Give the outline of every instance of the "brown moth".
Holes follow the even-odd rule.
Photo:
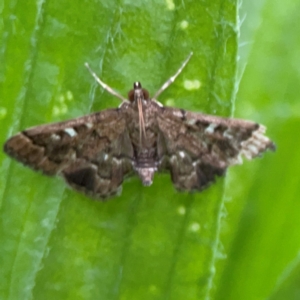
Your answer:
[[[154,172],[170,172],[172,181],[176,189],[180,191],[201,191],[215,181],[215,177],[224,175],[228,166],[242,163],[241,156],[251,159],[261,154],[268,149],[275,150],[275,146],[269,138],[264,135],[265,127],[259,124],[249,121],[221,117],[186,111],[182,109],[162,106],[156,99],[177,77],[189,61],[191,53],[173,77],[167,80],[151,99],[147,90],[142,88],[141,82],[135,82],[126,99],[100,80],[92,70],[86,65],[94,78],[104,89],[121,100],[121,105],[117,108],[105,110],[75,119],[57,123],[43,125],[27,129],[10,138],[4,145],[4,151],[12,157],[33,169],[50,176],[57,175],[62,176],[69,185],[76,190],[84,193],[93,198],[104,199],[121,193],[123,179],[137,174],[145,187],[152,184]]]

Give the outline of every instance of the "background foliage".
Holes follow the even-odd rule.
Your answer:
[[[237,17],[238,5],[234,0],[196,1],[94,1],[47,1],[25,2],[8,0],[0,3],[0,85],[0,145],[14,133],[29,126],[71,118],[109,107],[118,106],[118,101],[99,88],[84,67],[84,62],[88,62],[104,81],[125,95],[133,81],[139,80],[153,94],[168,77],[173,74],[190,51],[194,52],[193,58],[178,79],[159,99],[163,103],[191,110],[255,120],[268,126],[268,133],[279,147],[276,153],[231,169],[227,177],[201,194],[188,195],[175,192],[167,175],[156,176],[153,186],[144,189],[137,178],[125,183],[122,196],[106,203],[92,201],[70,190],[59,179],[47,178],[26,169],[0,153],[0,217],[0,299],[63,299],[300,299],[298,283],[300,275],[299,260],[299,161],[298,140],[300,108],[298,99],[299,63],[298,14],[300,3],[292,0],[244,1],[239,12],[241,23]]]

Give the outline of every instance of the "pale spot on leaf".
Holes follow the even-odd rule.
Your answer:
[[[170,10],[174,10],[175,9],[175,5],[173,0],[166,0],[167,9]]]
[[[188,90],[195,90],[200,88],[201,86],[201,82],[198,80],[185,80],[184,83],[184,88]]]
[[[179,206],[177,210],[180,215],[185,215],[186,211],[186,208],[183,206]]]
[[[67,91],[66,94],[66,100],[68,101],[72,101],[74,99],[73,95],[71,91]]]
[[[199,231],[200,229],[200,224],[196,222],[195,222],[193,223],[192,223],[190,227],[190,231],[195,232]]]
[[[4,119],[7,114],[7,109],[3,107],[0,107],[0,119]]]
[[[188,27],[189,23],[185,20],[183,20],[180,24],[181,29],[186,29]]]
[[[165,102],[166,106],[174,106],[175,104],[175,103],[174,99],[169,98],[169,100],[168,98]]]

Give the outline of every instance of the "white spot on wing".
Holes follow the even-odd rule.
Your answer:
[[[252,153],[246,150],[242,150],[243,155],[249,160],[251,160],[253,157]]]
[[[197,161],[193,161],[192,165],[194,166],[192,167],[196,167],[199,163],[200,165],[200,160],[195,160]]]
[[[94,170],[98,170],[98,166],[96,166],[96,165],[91,163],[90,165]]]
[[[177,117],[182,118],[183,116],[182,112],[179,110],[173,110],[173,115]]]
[[[77,132],[72,128],[65,128],[64,131],[71,137],[75,137],[77,134]]]
[[[254,132],[253,135],[254,138],[262,142],[263,143],[268,143],[269,141],[269,139],[265,136],[262,134],[258,132]]]
[[[76,158],[76,152],[72,152],[72,153],[68,155],[70,155],[70,159],[73,160],[77,159]]]
[[[58,141],[62,138],[60,136],[54,133],[51,135],[51,139],[54,141]]]
[[[229,139],[232,139],[233,137],[234,136],[230,133],[230,129],[228,129],[224,131],[223,136]]]
[[[211,134],[215,131],[214,130],[217,126],[217,124],[212,123],[205,129],[205,133]]]
[[[104,161],[106,161],[108,158],[108,154],[105,153],[103,156]]]
[[[85,123],[85,126],[89,129],[91,129],[93,126],[93,124],[89,122]]]
[[[177,159],[178,158],[174,155],[173,154],[170,158],[170,160],[173,164]]]
[[[239,153],[238,157],[237,155],[236,164],[242,164],[243,162],[242,157]]]
[[[183,158],[186,156],[184,152],[182,151],[180,151],[178,152],[180,157]]]
[[[189,125],[195,125],[197,121],[196,119],[190,119],[185,122]]]
[[[255,157],[260,153],[264,151],[268,148],[272,148],[272,145],[270,140],[265,136],[264,137],[264,133],[266,129],[264,126],[260,125],[258,129],[254,132],[253,132],[251,137],[247,140],[242,142],[241,144],[242,148],[241,153],[249,160]]]
[[[118,159],[114,157],[113,157],[112,161],[118,165],[120,165],[122,162],[122,160]]]
[[[248,148],[252,153],[257,154],[259,150],[258,149],[255,145],[251,144],[252,145],[248,145]]]

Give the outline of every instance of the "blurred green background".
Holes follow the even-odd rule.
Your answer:
[[[85,68],[83,63],[88,62],[101,78],[125,96],[134,81],[139,80],[153,94],[167,78],[175,72],[191,50],[195,54],[176,82],[158,98],[162,103],[190,110],[254,120],[267,126],[267,133],[277,145],[277,152],[265,154],[263,158],[230,169],[225,179],[219,179],[215,185],[199,194],[180,194],[175,191],[168,175],[157,175],[151,188],[144,188],[136,177],[125,183],[122,196],[105,203],[93,201],[66,188],[63,182],[56,178],[47,178],[24,167],[0,153],[0,299],[147,299],[256,299],[300,299],[300,202],[299,196],[300,151],[298,151],[300,106],[299,97],[300,65],[299,58],[300,1],[259,0],[238,2],[227,0],[103,1],[50,1],[23,2],[15,0],[0,2],[0,145],[13,134],[29,126],[72,118],[110,107],[119,106],[119,101],[99,88]]]

